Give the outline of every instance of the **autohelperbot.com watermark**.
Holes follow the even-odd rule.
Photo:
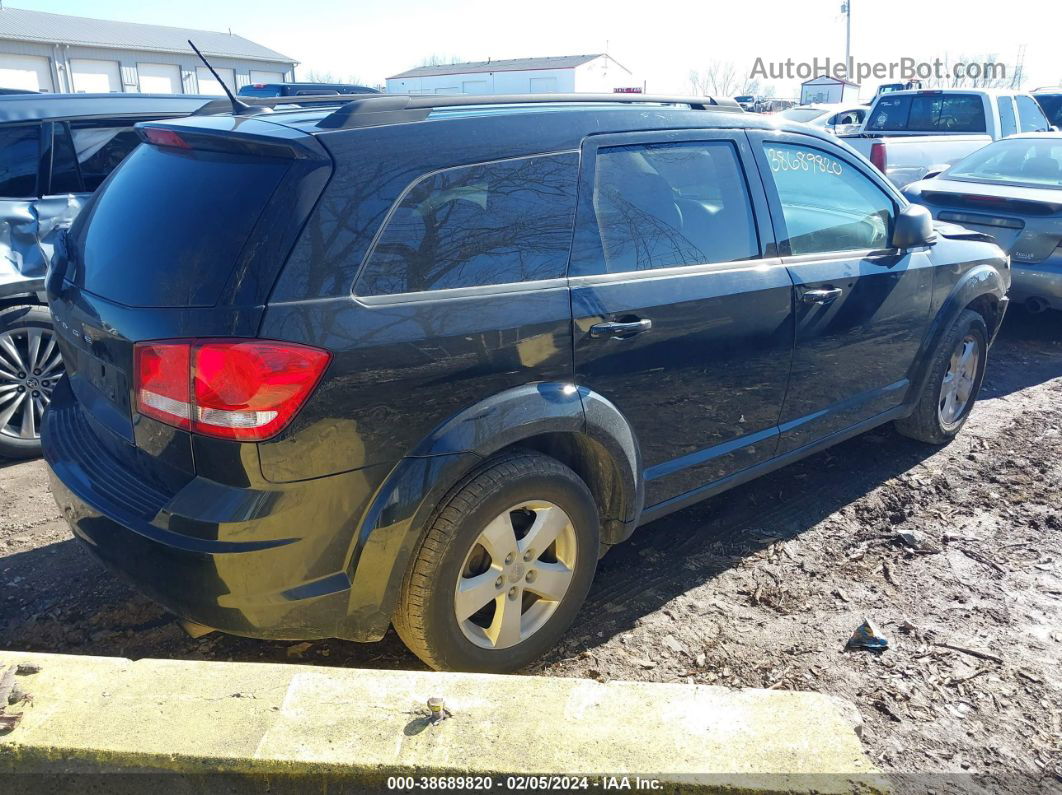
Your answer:
[[[823,76],[860,82],[868,79],[905,81],[918,80],[948,80],[952,79],[999,80],[1006,79],[1006,64],[993,61],[951,63],[941,58],[926,61],[904,56],[894,61],[884,62],[857,61],[853,58],[837,60],[817,57],[810,61],[797,61],[791,58],[781,61],[766,61],[761,57],[757,57],[748,77],[769,80],[806,80]]]

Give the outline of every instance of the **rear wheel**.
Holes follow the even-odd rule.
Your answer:
[[[34,305],[21,305],[0,309],[0,456],[19,459],[40,456],[40,430],[43,413],[50,402],[53,388],[64,372],[49,313],[46,308]]]
[[[968,418],[976,401],[983,379],[987,359],[988,331],[983,316],[971,310],[964,310],[952,327],[944,336],[935,352],[933,362],[921,396],[912,415],[896,422],[897,430],[907,436],[932,444],[944,444],[956,436]]]
[[[422,542],[403,587],[394,622],[398,635],[415,654],[434,669],[506,672],[524,667],[548,651],[568,628],[585,598],[596,568],[599,540],[598,511],[586,484],[569,468],[548,456],[523,451],[494,459],[469,476],[443,501]]]

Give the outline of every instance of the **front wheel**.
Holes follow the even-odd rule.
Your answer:
[[[937,347],[923,391],[912,415],[896,422],[897,430],[906,436],[932,444],[944,444],[956,436],[966,422],[979,394],[987,362],[988,332],[983,316],[971,310],[964,310]]]
[[[43,413],[50,401],[52,391],[64,372],[49,313],[45,307],[33,305],[19,305],[0,309],[0,457],[21,459],[40,456],[40,430]]]
[[[408,647],[427,664],[436,669],[502,673],[520,669],[544,654],[566,631],[586,597],[596,566],[599,543],[599,520],[596,505],[584,482],[569,468],[555,459],[533,452],[517,452],[490,460],[459,484],[441,504],[423,540],[404,583],[394,619],[395,629]]]

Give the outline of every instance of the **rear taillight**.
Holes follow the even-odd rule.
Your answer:
[[[134,346],[136,408],[139,413],[173,426],[205,435],[241,441],[261,441],[272,437],[289,423],[318,383],[330,359],[329,352],[297,344],[258,340],[176,340],[138,343]]]
[[[877,142],[871,144],[870,157],[870,162],[884,175],[887,167],[887,157],[885,143]]]

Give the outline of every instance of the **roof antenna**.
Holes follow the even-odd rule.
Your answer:
[[[272,109],[265,107],[255,108],[239,100],[231,91],[215,70],[192,41],[188,40],[189,45],[215,78],[229,99],[232,105],[233,115],[237,115],[252,114],[260,112],[268,112]]]

